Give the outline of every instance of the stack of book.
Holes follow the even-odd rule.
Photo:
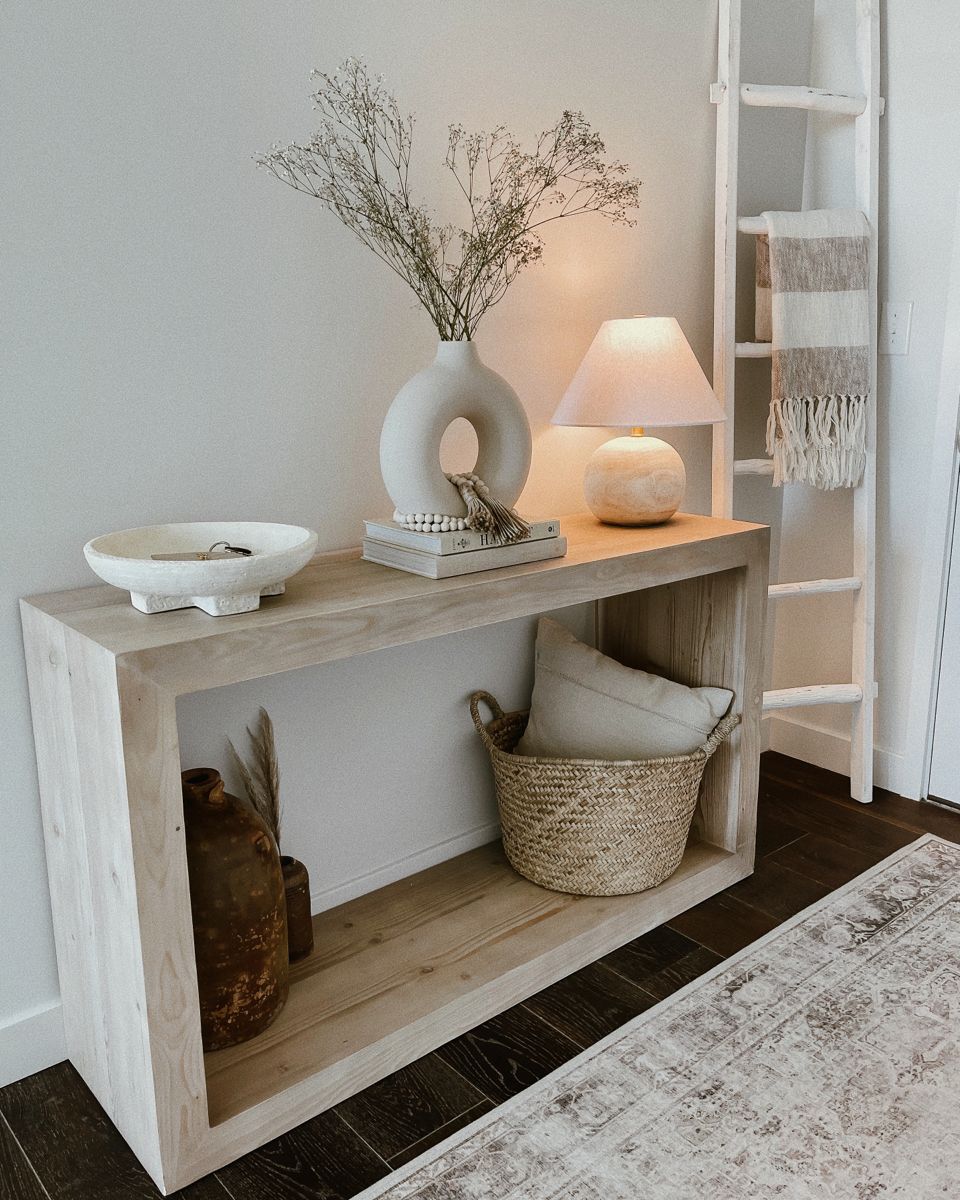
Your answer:
[[[530,537],[520,542],[506,545],[491,535],[468,530],[432,533],[412,530],[391,521],[366,521],[362,556],[366,560],[431,578],[439,579],[502,567],[560,557],[566,553],[566,538],[561,536],[559,519],[532,523]]]

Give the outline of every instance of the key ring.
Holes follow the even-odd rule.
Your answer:
[[[206,560],[218,547],[222,546],[226,552],[242,556],[252,556],[253,551],[247,548],[230,545],[227,541],[219,541],[214,543],[204,552],[200,552],[197,557],[201,560]]]

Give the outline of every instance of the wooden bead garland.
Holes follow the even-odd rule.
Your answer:
[[[431,532],[463,531],[469,528],[467,518],[459,517],[447,514],[402,514],[395,510],[393,520],[405,527],[416,531]],[[458,487],[465,483],[472,483],[479,494],[489,496],[489,490],[480,478],[474,472],[464,474],[447,474],[448,481]]]
[[[394,522],[412,530],[427,532],[463,531],[468,527],[465,518],[441,514],[402,514],[395,510],[393,517]]]
[[[463,518],[446,514],[430,513],[403,514],[395,510],[393,520],[409,529],[426,532],[460,531],[470,529],[493,534],[502,544],[511,544],[530,536],[530,526],[514,510],[500,503],[492,496],[489,488],[477,474],[472,472],[461,474],[447,474],[447,479],[459,490],[467,508],[467,516]]]

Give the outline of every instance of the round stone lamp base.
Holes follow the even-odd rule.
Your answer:
[[[685,471],[682,459],[675,449],[667,443],[654,437],[633,435],[619,437],[605,443],[594,452],[587,464],[584,480],[585,497],[589,508],[600,521],[617,525],[638,526],[662,523],[670,519],[681,503],[685,488]]]

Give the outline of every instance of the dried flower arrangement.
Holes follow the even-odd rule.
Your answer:
[[[228,738],[228,743],[249,802],[261,817],[272,834],[279,851],[282,816],[279,787],[279,771],[273,724],[266,710],[260,707],[257,727],[247,729],[251,752],[251,758],[246,762]],[[284,879],[288,952],[292,963],[311,953],[314,939],[311,912],[310,882],[307,868],[296,858],[281,853],[280,861]]]
[[[414,201],[408,188],[414,116],[404,116],[380,77],[371,80],[362,61],[351,58],[332,76],[315,70],[313,77],[321,81],[313,99],[323,121],[307,144],[277,145],[256,161],[287,185],[316,198],[410,286],[444,340],[470,340],[482,316],[501,299],[520,270],[541,259],[543,246],[538,230],[550,221],[591,212],[615,222],[633,225],[627,211],[637,205],[639,184],[620,161],[605,162],[605,145],[580,112],[565,112],[555,126],[539,134],[532,152],[525,152],[503,125],[488,133],[468,133],[459,125],[450,126],[446,162],[470,211],[468,229],[438,223],[427,207]]]
[[[256,728],[247,730],[251,749],[249,762],[244,760],[236,749],[232,741],[228,741],[235,765],[242,781],[248,800],[267,825],[279,849],[281,825],[281,809],[279,789],[279,772],[273,724],[266,710],[261,707]]]

